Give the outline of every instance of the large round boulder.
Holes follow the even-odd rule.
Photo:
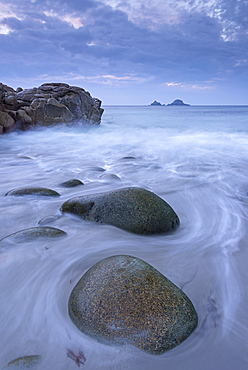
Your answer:
[[[98,194],[82,196],[70,199],[64,203],[61,208],[62,212],[67,212],[75,214],[86,220],[99,222],[109,224],[135,233],[144,234],[148,234],[169,232],[177,228],[179,224],[179,218],[170,205],[157,195],[145,189],[132,187],[133,188],[124,188],[109,192]]]
[[[90,268],[82,277],[74,288],[69,299],[69,315],[73,322],[79,330],[103,343],[115,345],[130,344],[152,354],[160,354],[178,345],[188,337],[196,327],[198,320],[197,314],[192,303],[185,293],[153,267],[144,261],[134,257],[125,255],[118,255],[103,259]]]

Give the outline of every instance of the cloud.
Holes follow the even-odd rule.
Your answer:
[[[133,84],[142,84],[151,81],[153,78],[153,76],[147,76],[127,75],[129,74],[123,75],[118,76],[109,74],[110,75],[84,75],[73,73],[69,73],[58,75],[50,75],[46,73],[45,74],[34,76],[31,80],[36,84],[34,85],[39,85],[47,81],[61,82],[62,81],[71,84],[77,83],[78,84],[88,82],[95,84],[101,85],[105,85],[118,87]],[[25,78],[25,82],[27,82],[27,78]],[[17,80],[20,81],[20,79]]]
[[[217,20],[222,28],[222,35],[223,41],[230,41],[248,34],[247,33],[247,24],[248,4],[247,0],[242,1],[238,0],[180,0],[176,2],[173,0],[146,0],[139,1],[135,0],[128,0],[124,1],[120,0],[99,0],[115,9],[119,9],[127,14],[130,21],[151,29],[155,29],[167,24],[174,24],[183,23],[186,16],[199,14]]]
[[[186,86],[182,83],[168,82],[170,83],[164,83],[165,86],[172,87],[181,87]]]
[[[180,15],[175,6],[171,6],[170,2],[155,0],[151,1],[147,0],[139,1],[131,0],[127,1],[103,0],[99,0],[101,1],[106,4],[106,3],[114,9],[118,9],[127,14],[129,21],[140,26],[153,30],[157,29],[163,24],[171,24],[180,22]]]
[[[195,83],[191,84],[190,83],[172,82],[167,82],[163,84],[162,85],[166,87],[179,88],[185,90],[209,90],[214,89],[214,86],[208,85],[214,82],[213,81],[209,81],[204,85]]]
[[[74,16],[74,15],[69,13],[65,15],[61,15],[52,11],[44,11],[44,14],[48,17],[53,17],[57,19],[61,20],[65,22],[69,25],[77,29],[84,26],[83,19],[80,17]]]
[[[233,79],[237,76],[242,82],[247,80],[247,62],[248,58],[247,39],[247,1],[229,0],[180,0],[176,2],[171,0],[124,0],[9,0],[8,4],[0,0],[0,41],[1,45],[0,78],[3,82],[25,79],[29,81],[37,81],[37,76],[43,76],[52,80],[60,77],[65,81],[116,87],[139,85],[145,83],[161,86],[161,81],[168,81],[163,87],[192,91],[211,90],[215,84],[207,84],[205,81],[228,76]]]

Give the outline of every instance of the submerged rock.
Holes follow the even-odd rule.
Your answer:
[[[37,88],[23,89],[19,88],[15,90],[8,86],[0,83],[0,134],[6,133],[16,130],[26,130],[37,125],[48,126],[64,123],[68,125],[75,123],[82,123],[99,124],[103,113],[100,99],[92,98],[89,93],[82,88],[62,83],[45,83]]]
[[[44,225],[45,225],[56,222],[58,220],[62,217],[64,216],[60,215],[49,215],[51,216],[47,216],[41,219],[38,223],[38,224],[43,226]]]
[[[70,296],[68,306],[70,318],[79,330],[103,343],[116,345],[131,344],[151,354],[160,354],[178,345],[190,335],[197,325],[198,319],[194,306],[185,293],[153,267],[147,263],[135,257],[124,255],[119,255],[106,258],[97,263],[86,272],[74,288]]]
[[[41,360],[41,356],[39,355],[32,355],[28,356],[20,357],[8,363],[6,369],[19,369],[34,368],[32,367],[39,364]]]
[[[85,184],[81,181],[77,179],[72,179],[68,180],[62,183],[61,184],[62,187],[70,188],[75,187],[80,185],[84,185]]]
[[[121,178],[118,176],[114,174],[110,173],[106,173],[104,174],[99,176],[99,179],[107,182],[108,181],[121,181]]]
[[[9,240],[15,242],[25,242],[40,238],[54,238],[58,237],[65,236],[68,234],[62,230],[56,228],[50,227],[34,227],[32,228],[24,229],[9,235],[2,239],[0,241],[7,240]]]
[[[112,225],[135,233],[144,234],[148,234],[169,232],[175,229],[179,226],[179,218],[169,204],[165,202],[162,198],[147,190],[140,188],[124,188],[105,193],[82,196],[70,199],[64,203],[61,208],[62,212],[66,212],[75,214],[86,220],[104,223]]]
[[[61,195],[57,192],[51,189],[40,187],[20,187],[22,188],[18,188],[11,190],[5,194],[6,196],[9,195],[19,196],[30,195],[47,196],[51,196],[56,197]]]

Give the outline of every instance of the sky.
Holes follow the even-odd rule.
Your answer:
[[[75,0],[0,0],[0,82],[12,87],[32,88],[48,82],[61,82],[76,86],[80,86],[102,101],[104,105],[148,105],[155,100],[165,104],[170,103],[175,99],[181,99],[185,102],[194,105],[220,105],[225,104],[248,105],[248,0]]]

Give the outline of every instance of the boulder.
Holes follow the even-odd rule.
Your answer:
[[[22,230],[19,231],[9,235],[0,240],[1,241],[8,240],[12,242],[19,243],[30,241],[37,239],[44,238],[55,238],[68,235],[67,234],[67,233],[62,230],[56,228],[50,227],[44,227],[40,226],[42,227],[34,227]]]
[[[62,83],[47,83],[42,85],[37,88],[25,89],[19,88],[15,90],[8,86],[0,83],[0,133],[6,133],[17,129],[22,130],[26,130],[37,125],[45,126],[49,126],[63,123],[67,125],[71,125],[77,123],[99,124],[103,112],[100,99],[92,98],[89,93],[82,88]]]
[[[81,181],[77,179],[71,179],[69,180],[68,180],[60,184],[61,186],[66,188],[70,188],[82,185],[83,185],[85,184]]]
[[[16,123],[14,119],[6,112],[2,111],[0,111],[0,131],[5,132],[13,131],[15,127]]]
[[[194,307],[187,295],[157,270],[142,260],[128,255],[118,255],[103,259],[88,270],[77,283],[70,295],[68,307],[70,318],[79,330],[102,343],[116,345],[131,344],[151,354],[160,354],[177,346],[189,336],[197,325],[198,317]]]
[[[13,189],[6,193],[5,196],[9,195],[20,196],[30,195],[47,196],[51,196],[56,197],[54,196],[59,196],[61,195],[57,192],[51,189],[40,187],[23,187],[19,188]]]
[[[71,199],[62,204],[61,211],[75,214],[86,220],[109,224],[139,234],[149,234],[170,232],[179,226],[179,218],[170,205],[157,195],[145,189],[132,187],[130,188],[124,188],[104,193],[82,196]]]

